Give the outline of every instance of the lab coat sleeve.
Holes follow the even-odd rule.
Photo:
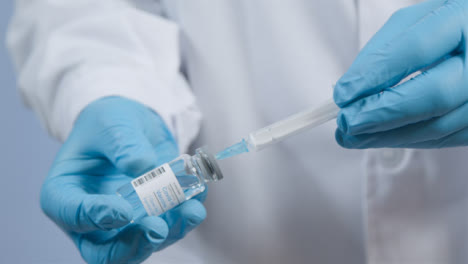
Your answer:
[[[92,101],[107,96],[122,96],[141,102],[156,111],[164,120],[178,141],[180,150],[184,151],[198,133],[201,115],[196,105],[195,98],[180,71],[179,32],[177,24],[161,16],[156,1],[153,2],[154,12],[140,7],[135,1],[115,0],[70,0],[66,1],[46,0],[17,0],[15,14],[10,24],[7,42],[18,73],[18,86],[27,105],[34,109],[51,134],[61,140],[65,140],[72,128],[74,121],[84,107]]]

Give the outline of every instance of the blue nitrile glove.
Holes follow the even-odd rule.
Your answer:
[[[335,87],[334,96],[335,101],[342,109],[337,120],[338,128],[336,135],[337,143],[348,148],[400,147],[415,148],[436,148],[468,145],[468,66],[467,62],[468,10],[468,0],[433,0],[409,7],[396,12],[383,27],[362,50],[348,71],[341,78]],[[401,80],[419,70],[423,72],[416,77],[397,86]]]
[[[96,101],[87,106],[79,116],[69,137],[59,152],[48,176],[43,185],[41,195],[41,205],[45,213],[71,237],[80,251],[83,258],[90,263],[139,263],[157,251],[182,238],[205,219],[206,212],[201,202],[197,200],[190,200],[176,207],[159,217],[149,216],[130,224],[132,217],[132,208],[128,202],[115,194],[118,188],[145,172],[177,157],[178,152],[176,143],[160,117],[155,113],[139,103],[119,97],[108,97]]]

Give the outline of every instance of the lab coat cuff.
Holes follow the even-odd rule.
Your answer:
[[[61,141],[65,141],[70,133],[75,121],[83,109],[90,103],[101,98],[111,96],[120,96],[140,102],[156,112],[163,120],[177,141],[181,153],[186,152],[189,146],[198,133],[201,119],[201,115],[196,105],[195,97],[188,89],[187,83],[180,77],[175,77],[171,83],[165,83],[150,75],[126,69],[103,69],[98,71],[80,72],[64,78],[57,92],[53,114],[50,126],[51,133]]]

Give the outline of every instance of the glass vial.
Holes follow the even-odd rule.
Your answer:
[[[117,194],[124,198],[132,205],[134,213],[134,221],[147,215],[159,215],[204,191],[206,183],[221,180],[223,176],[215,158],[203,148],[199,148],[193,156],[184,154],[175,159],[136,178],[118,189]]]

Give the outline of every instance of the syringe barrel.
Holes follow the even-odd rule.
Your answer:
[[[314,107],[295,114],[287,118],[251,133],[247,139],[249,150],[253,150],[257,151],[276,143],[303,131],[320,125],[337,117],[340,109],[339,109],[331,98],[318,107]]]

